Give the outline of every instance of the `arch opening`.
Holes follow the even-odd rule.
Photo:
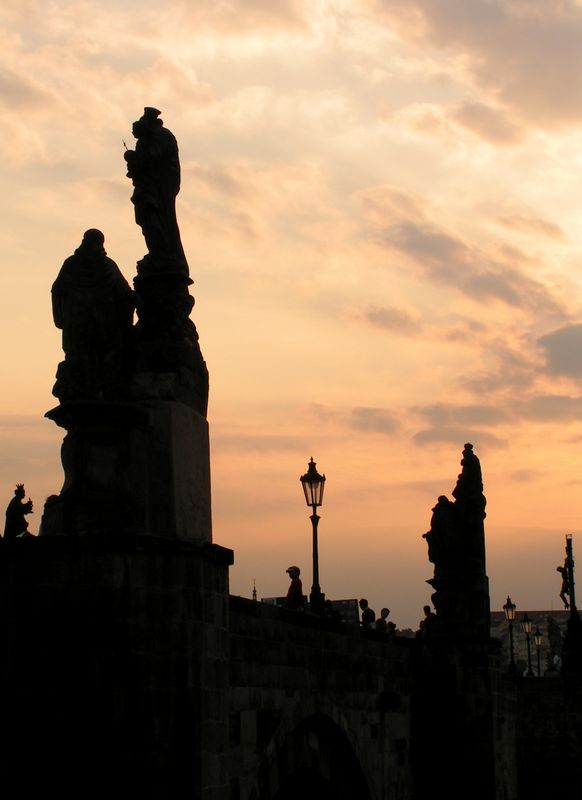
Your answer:
[[[371,800],[369,789],[359,761],[346,735],[333,720],[323,714],[316,714],[305,719],[276,745],[272,754],[265,759],[259,770],[257,800],[338,800]]]

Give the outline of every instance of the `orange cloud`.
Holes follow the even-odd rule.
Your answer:
[[[9,108],[19,112],[23,110],[29,111],[52,109],[57,102],[54,93],[35,79],[18,73],[4,65],[0,70],[0,102]]]
[[[207,29],[229,33],[266,31],[279,29],[304,30],[308,27],[310,12],[309,3],[305,4],[304,0],[237,0],[228,0],[218,3],[213,0],[198,0],[195,4],[174,0],[170,5],[181,11],[191,24]]]
[[[565,231],[557,224],[542,218],[534,217],[522,214],[512,214],[514,215],[499,216],[496,220],[498,223],[509,229],[520,231],[530,234],[537,234],[555,240],[563,240],[565,237]]]
[[[418,333],[420,329],[420,322],[416,316],[406,309],[392,306],[371,306],[363,312],[363,318],[372,324],[385,330],[406,335]]]
[[[508,145],[515,144],[523,139],[525,130],[513,122],[505,112],[480,103],[463,103],[454,110],[451,115],[453,119],[466,128],[490,143],[497,145]]]
[[[582,378],[582,323],[576,323],[565,326],[543,336],[539,339],[539,343],[545,352],[548,372],[557,375],[562,375],[578,379]]]
[[[551,129],[557,126],[576,124],[582,117],[582,96],[579,90],[579,76],[582,72],[582,7],[574,0],[542,0],[532,3],[477,0],[461,3],[456,0],[375,0],[368,4],[392,30],[396,30],[409,41],[414,40],[421,46],[434,46],[455,55],[475,84],[527,122],[529,126]]]

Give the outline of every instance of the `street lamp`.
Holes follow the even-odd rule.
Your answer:
[[[533,635],[537,653],[537,667],[538,677],[541,677],[540,654],[543,636],[542,632],[539,629],[538,625],[535,630]]]
[[[526,635],[527,650],[528,656],[528,669],[525,675],[529,677],[535,676],[532,669],[531,656],[531,643],[530,639],[532,627],[532,621],[525,612],[521,622],[523,631]]]
[[[516,605],[513,603],[508,595],[506,603],[503,607],[504,614],[508,624],[510,640],[510,666],[509,668],[511,673],[515,673],[514,645],[513,636],[513,624],[515,619]]]
[[[312,514],[310,518],[312,522],[313,542],[313,582],[310,597],[310,612],[324,615],[324,596],[321,591],[319,583],[318,546],[317,530],[320,517],[316,514],[316,508],[322,505],[324,487],[326,478],[318,473],[316,469],[316,464],[311,457],[308,467],[308,471],[300,478],[307,505],[312,508]]]

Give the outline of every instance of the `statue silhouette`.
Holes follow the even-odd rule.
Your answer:
[[[187,274],[188,269],[176,217],[175,200],[180,188],[180,166],[177,141],[173,134],[163,126],[159,110],[147,106],[141,118],[133,123],[132,133],[137,140],[135,151],[126,150],[124,157],[127,164],[127,176],[131,178],[134,188],[131,200],[135,208],[135,220],[142,230],[149,253],[140,266],[157,271],[169,268],[173,271],[177,269]]]
[[[25,488],[23,484],[17,484],[15,489],[14,496],[9,503],[6,512],[6,520],[4,534],[5,540],[12,540],[23,534],[28,533],[28,523],[24,517],[33,512],[33,504],[30,497],[27,502],[22,502],[25,495]]]
[[[55,325],[62,330],[62,344],[66,360],[59,365],[53,394],[62,400],[109,398],[119,393],[119,382],[123,372],[125,348],[131,329],[134,304],[132,291],[115,262],[107,256],[104,246],[104,236],[99,230],[89,229],[84,233],[82,242],[73,255],[66,259],[52,287],[52,306]]]

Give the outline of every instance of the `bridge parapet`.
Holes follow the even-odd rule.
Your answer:
[[[334,792],[341,788],[343,798],[383,800],[410,796],[408,757],[410,741],[411,641],[363,636],[357,627],[328,621],[309,614],[293,612],[231,596],[230,603],[230,768],[232,796],[241,800],[282,798],[309,773],[327,781],[321,792]]]

